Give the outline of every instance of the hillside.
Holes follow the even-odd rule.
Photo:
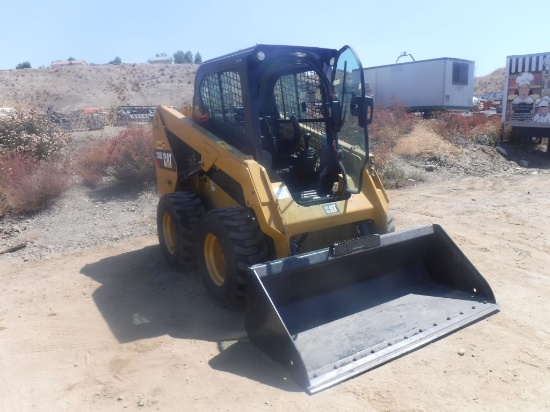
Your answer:
[[[491,73],[485,76],[476,77],[474,81],[474,94],[480,94],[489,93],[503,91],[505,75],[505,68],[500,68],[495,70]]]
[[[167,104],[177,106],[192,100],[194,78],[198,66],[193,64],[124,64],[116,65],[67,66],[51,68],[0,71],[0,106],[33,108],[45,112],[50,105],[54,111],[65,112],[90,107],[105,108],[122,105],[152,105]],[[504,67],[488,75],[476,78],[474,82],[474,93],[486,93],[502,90],[504,79]]]
[[[105,108],[122,105],[153,105],[166,104],[178,106],[185,102],[191,101],[197,64],[123,64],[121,65],[69,66],[50,68],[0,71],[0,106],[21,107],[45,111],[51,106],[54,111],[65,112],[90,107]]]

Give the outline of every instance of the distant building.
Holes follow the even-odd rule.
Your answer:
[[[51,63],[50,67],[68,66],[81,65],[88,65],[88,63],[84,60],[56,60]]]
[[[161,57],[157,57],[149,59],[147,62],[151,64],[172,64],[173,62],[173,58],[169,56],[159,56]]]
[[[500,92],[494,92],[479,94],[474,94],[474,97],[480,100],[481,101],[501,101],[503,96],[503,91],[498,91]]]

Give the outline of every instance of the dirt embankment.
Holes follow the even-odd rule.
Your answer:
[[[122,65],[66,66],[51,68],[0,71],[0,106],[19,107],[46,112],[49,106],[56,111],[66,113],[75,110],[92,107],[99,108],[108,108],[123,105],[147,105],[152,106],[166,104],[178,107],[192,99],[195,74],[198,66],[194,64],[121,64]]]

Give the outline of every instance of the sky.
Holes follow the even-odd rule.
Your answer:
[[[501,0],[463,0],[456,2],[409,0],[378,1],[360,0],[337,1],[263,0],[160,0],[152,1],[132,0],[0,0],[0,12],[2,16],[2,39],[0,49],[0,70],[12,70],[20,63],[29,62],[32,68],[47,67],[54,61],[72,58],[98,64],[105,64],[119,56],[123,63],[143,63],[161,53],[171,56],[178,50],[200,54],[203,61],[258,44],[302,45],[338,49],[345,45],[353,46],[364,67],[393,64],[404,52],[413,56],[400,57],[399,62],[449,57],[475,61],[475,77],[486,75],[506,65],[506,56],[546,52],[548,48],[536,33],[537,3],[522,6],[525,12],[519,13],[518,7]]]

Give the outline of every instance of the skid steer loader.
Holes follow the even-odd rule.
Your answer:
[[[499,310],[490,286],[440,227],[433,225],[395,233],[389,202],[369,152],[368,124],[373,120],[373,99],[366,95],[361,62],[348,45],[340,50],[308,47],[259,45],[205,62],[197,70],[193,105],[179,109],[159,105],[152,123],[155,145],[159,198],[157,221],[160,248],[167,262],[177,268],[193,268],[196,264],[210,298],[223,305],[246,304],[245,328],[252,342],[285,367],[308,392],[314,393],[395,358]]]

